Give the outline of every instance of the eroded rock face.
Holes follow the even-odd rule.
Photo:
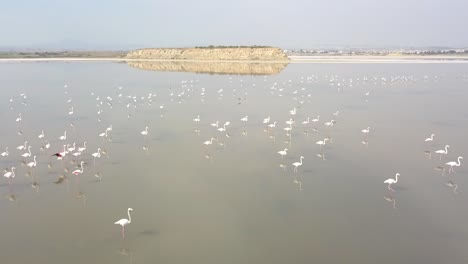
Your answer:
[[[214,62],[206,61],[128,61],[127,64],[132,67],[145,70],[160,71],[187,72],[218,74],[256,75],[271,75],[280,73],[288,64],[288,62],[261,63],[253,62],[222,62],[218,61]]]
[[[255,60],[268,61],[289,60],[285,53],[280,48],[268,47],[260,47],[218,48],[214,47],[212,48],[209,47],[205,48],[166,48],[142,49],[129,52],[125,57],[129,59],[150,59],[173,60]]]

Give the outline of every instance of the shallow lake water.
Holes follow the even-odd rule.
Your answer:
[[[184,72],[158,72],[133,68],[123,63],[85,62],[0,63],[0,153],[8,146],[10,155],[0,158],[2,174],[16,166],[16,177],[9,182],[4,176],[0,180],[0,263],[348,263],[468,263],[468,167],[463,163],[451,173],[445,163],[465,155],[468,160],[468,64],[447,63],[337,64],[291,64],[275,75],[215,75]],[[63,151],[63,145],[81,147],[86,140],[88,148],[78,157],[68,153],[61,161],[51,154]],[[133,208],[132,221],[125,229],[125,239],[121,234],[121,227],[113,223],[127,216],[127,207]],[[32,157],[22,158],[23,150],[17,150],[26,140],[31,147]],[[400,172],[399,181],[390,188],[382,182]],[[442,149],[450,144],[447,155],[441,157],[433,151]],[[82,174],[72,175],[82,161],[86,162]],[[220,128],[228,121],[225,132],[210,126],[218,120]],[[292,164],[302,157],[304,161],[295,173]],[[262,122],[267,116],[277,126],[269,127]],[[32,156],[37,157],[37,167],[29,168],[26,164],[33,161]],[[98,148],[104,151],[100,158],[92,158]],[[432,133],[436,134],[433,142],[424,142]],[[288,153],[282,158],[277,152],[286,148]],[[316,142],[326,138],[326,144],[321,148]],[[367,136],[360,131],[368,127],[371,131]],[[290,126],[284,122],[291,119],[296,122]],[[105,137],[98,136],[112,126]],[[148,136],[140,134],[148,126]],[[202,144],[213,138],[211,146]],[[44,139],[37,138],[44,129]],[[323,125],[335,119],[332,126]],[[15,122],[21,112],[22,121]],[[310,124],[301,124],[310,117]],[[66,140],[60,139],[66,130]]]

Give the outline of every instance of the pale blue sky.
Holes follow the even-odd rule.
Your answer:
[[[121,49],[143,47],[181,47],[203,45],[272,45],[284,48],[310,48],[327,45],[368,46],[445,46],[468,47],[468,0],[292,0],[288,1],[276,0],[248,0],[226,1],[221,0],[173,1],[127,0],[1,0],[0,19],[0,47],[36,47]]]

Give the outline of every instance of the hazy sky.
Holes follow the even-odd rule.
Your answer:
[[[181,47],[201,45],[272,45],[284,48],[310,48],[327,45],[370,46],[445,46],[468,47],[468,0],[291,0],[287,1],[273,0],[193,0],[175,1],[125,0],[17,0],[11,1],[3,0],[0,6],[0,47],[110,48],[114,49],[144,47]]]

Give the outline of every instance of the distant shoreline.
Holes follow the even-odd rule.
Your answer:
[[[468,56],[455,55],[451,56],[432,55],[416,56],[405,55],[399,56],[345,56],[338,56],[289,56],[290,60],[285,62],[290,64],[303,63],[468,63]],[[212,60],[164,59],[132,59],[120,57],[98,57],[94,58],[90,57],[83,58],[83,57],[49,57],[47,58],[0,58],[0,63],[13,62],[139,62],[137,61],[146,62],[163,62],[167,61],[184,62],[200,62],[215,63],[219,62],[228,63],[285,63],[284,60],[273,61],[271,60]]]

